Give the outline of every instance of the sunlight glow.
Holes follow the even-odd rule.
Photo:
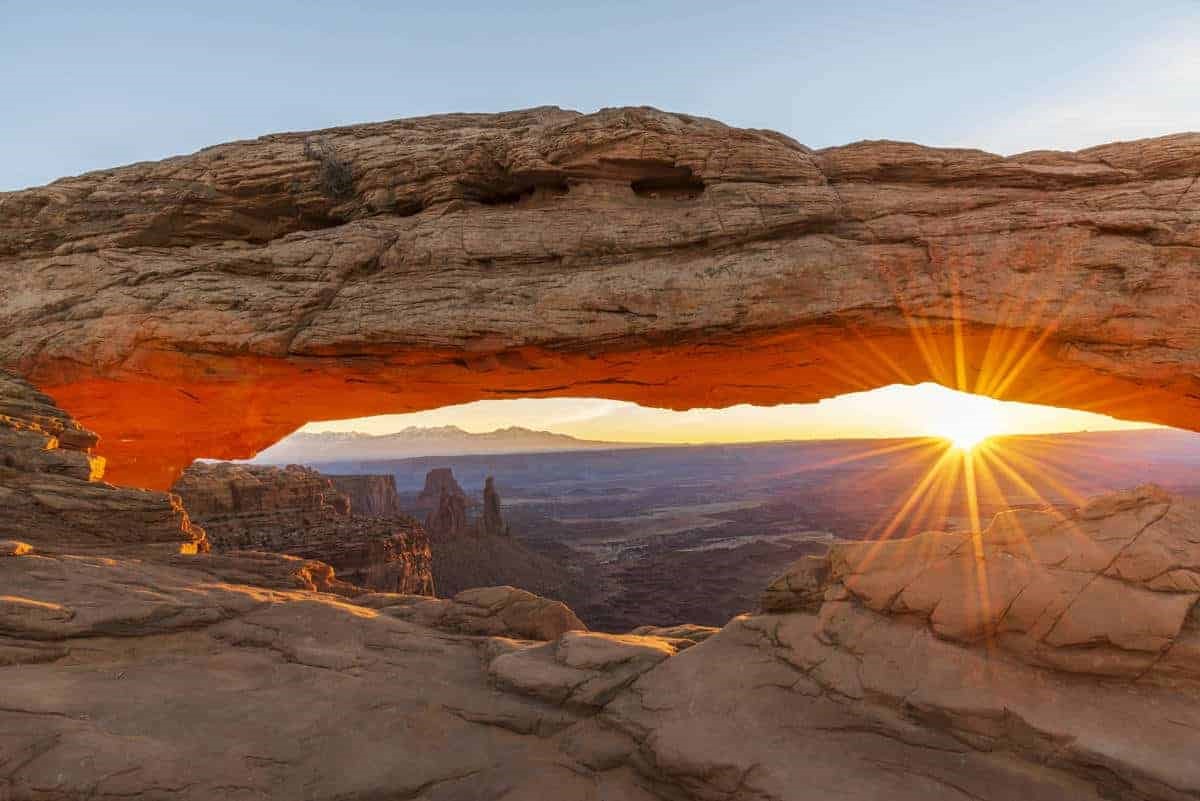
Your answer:
[[[945,437],[954,447],[962,451],[970,451],[980,444],[990,436],[990,432],[979,430],[972,430],[964,429]]]
[[[1006,415],[1012,415],[1006,404],[989,398],[955,393],[933,408],[927,410],[930,433],[950,442],[954,447],[962,451],[970,451],[989,437],[1008,432],[1012,423],[1005,420]]]
[[[595,398],[531,398],[480,401],[421,412],[309,423],[301,430],[312,433],[326,431],[357,432],[379,435],[400,431],[409,426],[430,427],[453,425],[469,432],[481,433],[516,425],[590,440],[681,444],[848,438],[941,437],[955,441],[975,431],[987,435],[1060,433],[1073,431],[1148,428],[1148,424],[1118,420],[1099,414],[1032,404],[1002,401],[929,383],[909,385],[899,383],[869,391],[848,394],[811,404],[785,404],[768,407],[743,404],[721,409],[701,408],[679,411],[640,406],[634,403]]]

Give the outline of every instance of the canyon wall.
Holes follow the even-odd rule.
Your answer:
[[[391,516],[404,514],[397,492],[394,475],[389,474],[370,474],[366,475],[326,475],[335,488],[349,498],[351,512],[357,515],[374,516]]]
[[[449,115],[271,136],[212,147],[188,156],[96,172],[0,197],[0,362],[48,390],[85,425],[105,436],[115,481],[165,489],[194,457],[247,457],[310,420],[408,411],[479,399],[524,396],[600,396],[674,408],[808,401],[892,383],[930,381],[982,393],[1200,429],[1200,188],[1200,134],[1183,134],[1068,153],[1035,152],[1009,157],[883,141],[812,150],[782,135],[643,108],[608,109],[592,114],[543,108],[492,115]]]
[[[326,563],[346,582],[372,590],[432,596],[434,590],[429,541],[421,525],[404,515],[371,516],[352,513],[352,500],[336,488],[330,478],[312,469],[293,465],[285,468],[202,462],[190,466],[173,487],[191,514],[204,525],[213,547],[219,551],[255,550],[285,554]]]

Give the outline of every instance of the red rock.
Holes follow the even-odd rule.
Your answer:
[[[352,514],[350,498],[335,488],[331,479],[312,469],[293,465],[283,468],[222,463],[198,463],[187,469],[174,488],[195,518],[203,523],[215,548],[224,551],[255,549],[325,562],[336,571],[338,579],[370,590],[430,595],[433,591],[429,542],[419,523],[406,516],[371,516]]]
[[[404,514],[397,492],[394,475],[389,474],[377,475],[327,475],[335,488],[349,497],[351,512],[358,515],[371,516],[392,516]]]
[[[82,553],[102,550],[108,553],[203,551],[208,548],[204,530],[191,522],[176,496],[164,493],[113,486],[100,481],[105,461],[93,453],[98,438],[55,406],[53,401],[14,375],[0,371],[0,539],[9,538],[44,551]]]

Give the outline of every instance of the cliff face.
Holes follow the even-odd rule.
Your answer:
[[[350,510],[353,514],[368,516],[394,516],[403,514],[396,488],[394,475],[389,474],[378,475],[328,475],[327,477],[338,491],[346,495],[350,502]]]
[[[0,370],[0,539],[10,538],[51,551],[89,552],[99,547],[111,552],[143,553],[153,551],[171,553],[203,551],[209,549],[204,530],[190,520],[177,497],[165,493],[116,487],[102,482],[105,460],[93,452],[99,438],[60,410],[51,399],[17,377]]]
[[[373,590],[429,595],[433,594],[429,541],[420,525],[411,518],[396,515],[384,517],[353,514],[351,499],[335,487],[331,479],[309,468],[294,466],[283,468],[216,463],[196,463],[186,471],[174,487],[193,516],[205,525],[212,543],[219,550],[260,550],[327,562],[341,580]]]
[[[423,487],[417,498],[416,505],[418,509],[435,509],[440,503],[443,495],[461,499],[464,506],[468,503],[465,492],[454,476],[451,468],[433,468],[427,472]]]
[[[634,107],[587,114],[546,108],[493,115],[450,115],[267,137],[209,148],[193,155],[88,174],[0,197],[0,362],[33,379],[109,443],[115,481],[165,489],[196,456],[248,457],[309,420],[416,410],[484,398],[597,395],[674,408],[808,401],[891,383],[929,380],[985,394],[1200,428],[1200,223],[1200,135],[1187,134],[1063,153],[1035,152],[1012,157],[891,142],[867,142],[815,151],[774,132],[735,129],[710,120]]]

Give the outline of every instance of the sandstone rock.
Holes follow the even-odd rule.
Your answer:
[[[466,493],[458,483],[453,474],[452,468],[434,468],[427,472],[423,487],[417,498],[416,505],[418,509],[427,510],[434,510],[441,504],[443,495],[448,495],[454,498],[461,499],[464,507],[469,503]]]
[[[679,650],[674,641],[652,636],[614,635],[591,632],[572,631],[564,634],[553,643],[509,651],[492,659],[487,670],[498,682],[517,691],[545,699],[553,703],[572,707],[601,708],[637,678]]]
[[[22,380],[0,371],[0,486],[0,538],[11,538],[45,551],[81,553],[101,550],[107,553],[159,550],[165,553],[206,550],[208,546],[204,531],[190,521],[175,495],[118,487],[99,482],[105,461],[92,453],[98,438],[56,407],[53,401]]]
[[[407,516],[370,516],[351,514],[351,498],[336,490],[329,478],[309,468],[294,466],[284,468],[216,463],[198,463],[188,469],[174,487],[192,514],[204,525],[215,548],[226,551],[256,549],[324,562],[333,567],[339,580],[372,590],[429,595],[434,591],[428,539],[420,525]]]
[[[682,648],[692,644],[702,642],[718,632],[720,628],[691,624],[682,624],[668,627],[645,626],[635,628],[630,634],[642,636],[660,637],[676,643],[678,647]]]
[[[425,528],[434,540],[452,540],[462,538],[468,531],[465,497],[455,493],[443,486],[439,488],[439,495],[436,503],[425,519]]]
[[[506,536],[510,533],[501,513],[500,499],[494,485],[494,480],[493,476],[488,476],[485,481],[483,496],[483,509],[477,521],[477,528],[480,536]]]
[[[1200,428],[1200,329],[1196,316],[1200,134],[1182,134],[1067,153],[1034,152],[1011,157],[877,140],[815,151],[779,134],[644,108],[606,109],[592,115],[542,108],[494,115],[449,115],[274,136],[209,148],[189,156],[101,171],[0,197],[0,263],[7,278],[0,301],[0,361],[54,394],[83,424],[105,436],[115,481],[165,489],[195,457],[248,457],[309,420],[408,411],[487,398],[521,396],[603,396],[674,408],[809,401],[892,383],[931,380],[981,393]],[[995,359],[996,350],[1022,352],[1021,359]],[[327,181],[330,163],[347,180]]]
[[[964,643],[990,642],[1028,662],[1070,671],[1157,680],[1153,667],[1173,647],[1200,595],[1200,536],[1196,536],[1197,501],[1172,498],[1157,487],[1146,486],[1100,499],[1071,514],[1022,511],[1001,514],[979,535],[927,533],[906,540],[837,544],[810,576],[829,573],[824,587],[836,596],[840,584],[855,601],[878,613],[918,616],[937,637]],[[803,591],[812,598],[821,587],[810,582]],[[1192,679],[1200,679],[1200,664]]]
[[[350,511],[355,515],[391,517],[404,514],[396,488],[394,475],[390,474],[378,475],[326,475],[336,490],[346,495],[350,501]]]
[[[379,609],[398,618],[449,631],[472,634],[539,640],[551,640],[568,631],[586,631],[587,627],[563,604],[511,586],[473,588],[459,593],[452,599],[424,599],[419,597],[382,593],[367,594],[356,599],[356,603]]]
[[[829,574],[829,558],[807,555],[789,566],[785,572],[777,578],[768,586],[761,599],[761,609],[766,612],[803,611],[817,612],[824,600]]]
[[[821,610],[742,616],[717,632],[684,626],[641,635],[592,634],[562,605],[510,587],[482,588],[444,599],[379,592],[343,599],[328,566],[265,553],[103,555],[44,552],[20,540],[0,544],[0,794],[12,798],[295,798],[562,799],[568,801],[679,799],[1011,801],[1200,799],[1200,684],[1200,616],[1194,606],[1178,621],[1176,603],[1144,604],[1142,593],[1178,602],[1189,598],[1198,503],[1142,487],[1066,515],[1020,512],[999,516],[981,535],[928,535],[894,543],[835,544],[824,571],[793,569],[783,587],[810,607],[817,579],[826,584]],[[977,583],[963,587],[956,560],[976,541],[984,558],[976,576],[1022,561],[1052,598],[1076,587],[1065,574],[1075,570],[1086,582],[1060,616],[1082,604],[1054,654],[1140,654],[1158,647],[1159,661],[1137,673],[1096,672],[972,632],[1005,629],[1006,614],[989,624],[940,630],[933,623],[937,609],[960,604],[984,614]],[[1086,588],[1119,583],[1108,618],[1096,615]],[[1176,623],[1180,630],[1164,649],[1158,639]],[[941,602],[928,614],[915,611],[935,595]],[[1023,638],[1056,626],[1022,626]]]

